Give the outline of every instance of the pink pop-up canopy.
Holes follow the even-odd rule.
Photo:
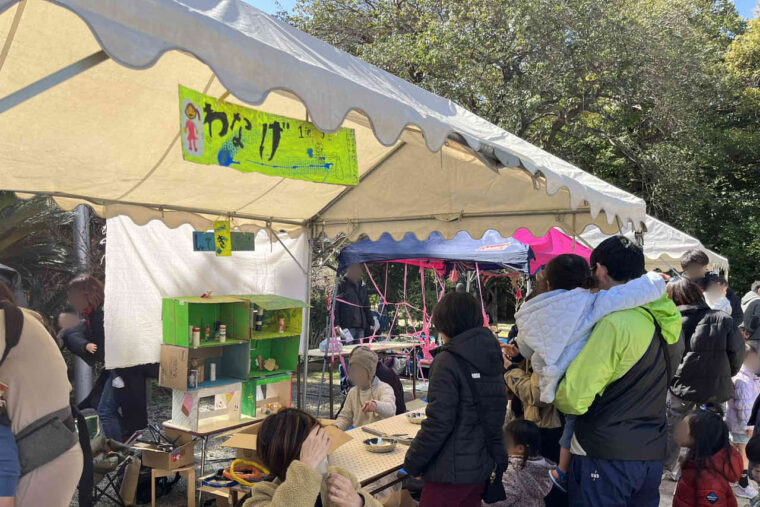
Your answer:
[[[514,233],[513,238],[520,242],[528,245],[532,248],[535,258],[530,261],[530,271],[532,275],[552,259],[560,254],[573,253],[589,260],[592,250],[576,241],[570,236],[558,229],[554,228],[542,237],[537,238],[527,229],[523,228],[518,230]]]

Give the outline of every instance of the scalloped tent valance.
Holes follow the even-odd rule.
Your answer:
[[[703,250],[707,254],[714,269],[719,269],[728,273],[730,260],[708,249],[697,239],[659,220],[647,215],[645,222],[646,231],[643,236],[644,240],[644,252],[647,262],[647,270],[659,269],[666,271],[673,269],[681,270],[680,257],[687,251],[693,249]],[[590,226],[579,237],[593,248],[609,237],[594,226]],[[621,233],[635,241],[635,235],[630,227],[624,227]]]
[[[399,239],[408,231],[425,238],[435,230],[450,238],[463,229],[475,238],[492,228],[507,237],[523,226],[540,236],[557,226],[573,235],[592,223],[609,233],[628,223],[638,228],[645,215],[645,202],[512,135],[447,100],[427,92],[270,17],[240,0],[0,0],[0,187],[20,193],[50,193],[65,209],[87,202],[102,216],[128,215],[139,225],[158,218],[173,227],[186,222],[201,230],[209,229],[215,217],[230,216],[241,230],[271,229],[299,233],[379,237],[385,231]],[[229,168],[197,165],[183,160],[179,143],[177,84],[200,90],[210,95],[296,118],[308,118],[326,133],[345,126],[355,130],[361,183],[352,188],[239,172]]]

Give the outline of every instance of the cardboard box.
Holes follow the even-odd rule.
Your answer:
[[[177,439],[178,447],[172,451],[162,451],[158,447],[151,444],[137,443],[131,447],[142,452],[142,465],[147,467],[168,470],[172,470],[193,464],[194,460],[194,452],[195,442],[192,436],[187,433],[166,428],[164,432],[170,440]]]
[[[192,431],[203,431],[220,425],[223,427],[235,424],[241,420],[241,398],[242,386],[240,382],[200,388],[186,392],[173,389],[172,396],[172,425]],[[201,401],[207,398],[210,403],[206,405]],[[206,406],[207,410],[201,410],[202,404]]]
[[[198,384],[198,388],[208,387],[247,380],[250,372],[250,342],[246,342],[221,346],[192,349],[180,346],[168,345],[161,345],[159,385],[181,391],[191,391],[188,387],[188,373],[193,359],[201,360],[206,367],[203,375],[204,381]],[[211,364],[216,364],[216,382],[209,381]]]
[[[266,404],[277,402],[282,407],[291,407],[292,395],[292,376],[290,373],[261,378],[255,378],[243,383],[241,414],[260,419],[262,419],[268,415],[265,411]]]
[[[180,298],[163,298],[162,303],[163,343],[188,347],[193,346],[189,331],[190,326],[201,327],[202,339],[205,338],[205,326],[209,325],[213,328],[214,323],[218,321],[226,325],[226,334],[227,340],[250,340],[250,302],[236,297],[226,296],[213,296],[209,298],[192,297]]]
[[[237,433],[230,437],[227,441],[222,444],[223,447],[235,448],[239,450],[250,451],[255,455],[256,448],[257,436],[263,422],[257,423],[243,428]],[[331,445],[328,454],[332,454],[336,449],[352,440],[352,437],[334,426],[325,426],[325,430],[331,438]]]

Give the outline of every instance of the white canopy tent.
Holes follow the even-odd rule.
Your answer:
[[[609,234],[632,222],[637,229],[645,214],[645,202],[590,175],[453,104],[344,53],[269,16],[240,0],[58,0],[0,0],[0,114],[0,187],[22,193],[47,193],[66,209],[86,202],[101,216],[129,215],[138,225],[159,218],[172,228],[184,222],[205,231],[218,216],[229,216],[242,231],[269,227],[295,235],[302,232],[378,236],[386,231],[399,238],[409,231],[426,238],[434,230],[449,238],[464,229],[476,238],[491,227],[507,237],[521,226],[541,235],[555,225],[573,234],[593,223]],[[344,126],[355,129],[361,182],[354,188],[273,177],[184,162],[179,144],[178,83],[231,102],[242,101],[285,116],[310,120],[327,133]]]
[[[239,0],[0,0],[0,188],[23,194],[49,194],[66,210],[85,203],[106,219],[125,214],[141,226],[156,218],[172,228],[185,224],[206,231],[218,217],[231,217],[233,227],[243,231],[285,232],[293,236],[343,233],[353,240],[364,234],[374,239],[387,232],[400,239],[408,231],[422,238],[437,230],[449,239],[462,230],[477,238],[490,228],[507,237],[523,226],[540,236],[554,226],[576,235],[591,223],[610,235],[626,225],[638,230],[645,217],[645,203],[457,106],[313,38]],[[324,133],[347,127],[355,129],[360,181],[354,188],[239,172],[231,168],[199,165],[184,161],[181,155],[178,88],[180,84],[232,103],[255,105],[260,110],[311,121]]]
[[[718,269],[728,273],[729,269],[729,263],[728,259],[709,250],[697,239],[659,220],[647,215],[645,222],[646,231],[643,235],[643,244],[644,252],[647,262],[647,269],[660,269],[667,272],[671,269],[681,270],[680,257],[687,251],[693,249],[703,250],[707,254],[714,269]],[[579,237],[590,246],[595,247],[610,236],[602,232],[596,226],[589,226]],[[630,227],[624,227],[621,233],[635,241],[635,234]]]

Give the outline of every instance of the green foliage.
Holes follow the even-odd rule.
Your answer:
[[[34,197],[28,200],[20,200],[11,192],[0,192],[0,262],[17,270],[21,274],[22,285],[30,307],[48,318],[54,316],[66,303],[66,285],[76,272],[76,264],[72,254],[73,246],[73,235],[72,231],[73,213],[64,211],[45,197]],[[93,239],[91,247],[94,257],[99,258],[102,253],[102,219],[94,218],[91,227]],[[96,259],[93,263],[95,276],[102,276],[102,267]]]
[[[732,265],[732,282],[739,293],[756,277],[760,278],[760,166],[760,20],[743,21],[730,0],[466,0],[300,0],[288,21],[320,38],[424,88],[455,101],[500,126],[647,200],[650,213],[699,238],[705,245],[729,257]]]

